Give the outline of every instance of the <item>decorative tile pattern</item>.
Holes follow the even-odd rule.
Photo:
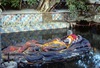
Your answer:
[[[42,14],[43,13],[32,13],[34,14],[30,13],[32,14],[2,14],[1,17],[2,17],[1,22],[1,27],[2,25],[1,32],[4,33],[8,33],[15,32],[26,31],[41,30],[48,29],[63,28],[68,27],[68,24],[67,26],[65,21],[65,23],[59,22],[51,22],[43,23]],[[68,14],[66,13],[52,13],[52,20],[56,20],[60,21],[58,20],[63,21],[63,19],[66,20],[65,18],[69,18],[65,16]]]
[[[62,20],[63,17],[62,14],[53,14],[52,17],[53,20]]]
[[[5,15],[1,15],[2,17],[1,22],[3,27],[4,25],[5,27],[8,26],[13,26],[20,25],[21,26],[30,25],[28,24],[32,25],[33,23],[42,22],[42,14],[12,14],[8,15],[9,14]]]

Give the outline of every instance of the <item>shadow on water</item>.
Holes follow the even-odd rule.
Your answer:
[[[94,50],[90,52],[90,55],[85,58],[78,60],[74,62],[72,63],[74,63],[73,67],[70,68],[100,68],[100,45],[99,47],[100,43],[100,34],[97,34],[95,31],[95,33],[91,30],[85,32],[77,31],[73,30],[74,33],[77,34],[81,35],[87,39],[88,39],[91,44],[91,45],[93,49]],[[74,66],[78,66],[79,67],[74,67]],[[67,67],[65,68],[69,68],[71,67]],[[67,64],[67,63],[66,62],[66,64]]]

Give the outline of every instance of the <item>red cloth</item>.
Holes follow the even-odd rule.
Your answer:
[[[73,39],[75,39],[77,38],[77,35],[73,34],[69,35],[73,37]]]

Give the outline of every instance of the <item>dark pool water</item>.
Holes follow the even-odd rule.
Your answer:
[[[50,64],[46,64],[41,67],[44,68],[100,68],[100,35],[92,32],[91,31],[85,32],[74,31],[75,34],[80,34],[81,35],[90,41],[91,45],[93,49],[94,50],[91,50],[90,54],[87,56],[80,59],[68,62],[54,63]]]

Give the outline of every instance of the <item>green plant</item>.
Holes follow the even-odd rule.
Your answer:
[[[86,11],[87,9],[87,7],[86,2],[89,0],[66,0],[68,7],[71,13],[71,16],[77,16],[79,13],[79,11]]]
[[[37,3],[37,0],[27,0],[28,5],[32,6],[32,5]]]
[[[21,1],[23,0],[1,0],[1,5],[5,6],[9,5],[13,8],[19,8],[20,10],[21,6]],[[27,0],[27,4],[30,6],[34,5],[32,4],[37,4],[38,3],[37,0]]]
[[[1,5],[6,6],[8,4],[10,4],[9,0],[1,0]]]
[[[67,0],[67,5],[68,5],[70,10],[72,11],[81,10],[86,10],[86,4],[87,0]]]
[[[19,8],[20,4],[20,0],[10,0],[11,4],[11,7],[18,8]]]
[[[12,6],[10,7],[19,8],[20,4],[20,1],[22,0],[2,0],[1,3],[1,5],[5,6],[10,5]]]

